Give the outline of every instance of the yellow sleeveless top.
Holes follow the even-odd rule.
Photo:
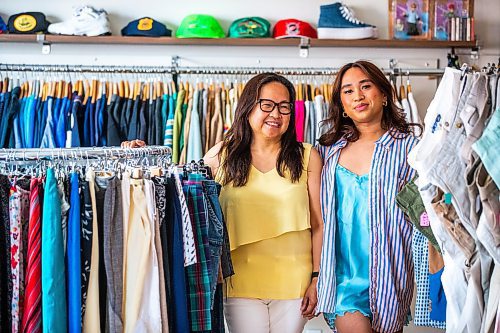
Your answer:
[[[299,182],[292,183],[287,170],[284,178],[280,176],[275,168],[264,174],[251,165],[247,184],[242,187],[234,187],[230,184],[223,187],[219,198],[227,226],[231,247],[231,254],[235,275],[228,281],[226,290],[228,297],[237,297],[271,299],[291,299],[302,298],[310,282],[312,269],[312,249],[310,225],[309,200],[307,184],[309,156],[312,146],[304,143],[303,171]],[[215,180],[221,181],[220,171]]]

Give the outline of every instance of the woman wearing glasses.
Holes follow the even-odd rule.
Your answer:
[[[211,166],[215,179],[223,185],[219,198],[229,234],[232,260],[235,274],[226,282],[225,313],[229,331],[237,333],[302,332],[306,321],[314,317],[317,301],[317,286],[323,231],[319,200],[322,163],[319,154],[311,145],[298,142],[296,136],[294,104],[295,92],[293,85],[284,77],[271,73],[262,73],[249,80],[242,92],[235,113],[234,122],[222,141],[209,150],[204,157],[205,163]],[[128,147],[143,146],[144,142],[131,142],[123,144]]]
[[[246,84],[238,103],[233,124],[223,140],[206,153],[205,160],[213,169],[217,181],[223,185],[220,198],[230,237],[231,253],[235,274],[227,283],[225,303],[226,318],[230,332],[244,333],[291,332],[301,332],[307,320],[314,316],[317,299],[316,287],[318,274],[323,230],[319,201],[320,177],[322,165],[319,154],[311,145],[298,142],[296,137],[294,105],[295,93],[293,85],[284,77],[270,73],[263,73],[254,77]]]

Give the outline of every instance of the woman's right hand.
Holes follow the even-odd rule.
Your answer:
[[[145,147],[146,145],[147,144],[143,141],[138,139],[134,140],[121,142],[121,148],[136,148]]]

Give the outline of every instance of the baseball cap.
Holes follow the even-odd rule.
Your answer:
[[[0,34],[6,32],[7,32],[7,26],[1,17],[0,18]]]
[[[40,12],[23,12],[25,13],[20,13],[10,16],[8,22],[8,29],[10,33],[21,34],[44,33],[46,32],[49,24],[44,14]]]
[[[172,35],[172,31],[163,24],[149,17],[142,17],[142,18],[129,22],[123,29],[122,27],[121,34],[124,36],[136,36],[157,37],[166,36],[170,37]]]
[[[309,23],[295,19],[284,19],[278,21],[274,27],[273,32],[273,37],[277,39],[288,38],[297,38],[304,37],[313,38],[317,38],[317,32]]]
[[[192,14],[194,15],[189,15],[184,18],[176,32],[176,37],[181,38],[224,38],[225,34],[220,24],[213,16],[200,14]]]
[[[235,20],[230,24],[228,35],[232,38],[259,38],[270,37],[270,24],[267,20],[260,17],[246,17]]]

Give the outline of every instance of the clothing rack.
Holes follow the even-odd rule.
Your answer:
[[[168,74],[173,72],[173,67],[157,66],[123,66],[105,65],[107,66],[99,65],[73,65],[51,64],[0,64],[0,71],[21,72],[27,71],[30,72],[74,72],[119,73],[143,73]]]
[[[334,75],[338,72],[339,68],[331,67],[224,67],[202,66],[189,67],[167,66],[104,66],[100,65],[96,66],[82,65],[61,65],[19,64],[0,64],[0,71],[8,71],[15,72],[19,71],[40,72],[93,72],[97,73],[101,72],[108,73],[159,73],[182,74],[221,75],[249,75],[267,72],[272,72],[283,75]],[[392,67],[381,69],[387,75],[394,74],[392,75],[401,74],[415,76],[442,75],[445,69],[438,68],[434,69],[430,68],[404,68]]]
[[[19,161],[54,160],[54,159],[65,160],[100,158],[116,159],[125,158],[136,158],[152,156],[171,156],[171,148],[164,146],[145,146],[147,147],[133,148],[107,147],[89,147],[67,148],[48,148],[14,149],[4,149],[0,150],[0,161]]]

